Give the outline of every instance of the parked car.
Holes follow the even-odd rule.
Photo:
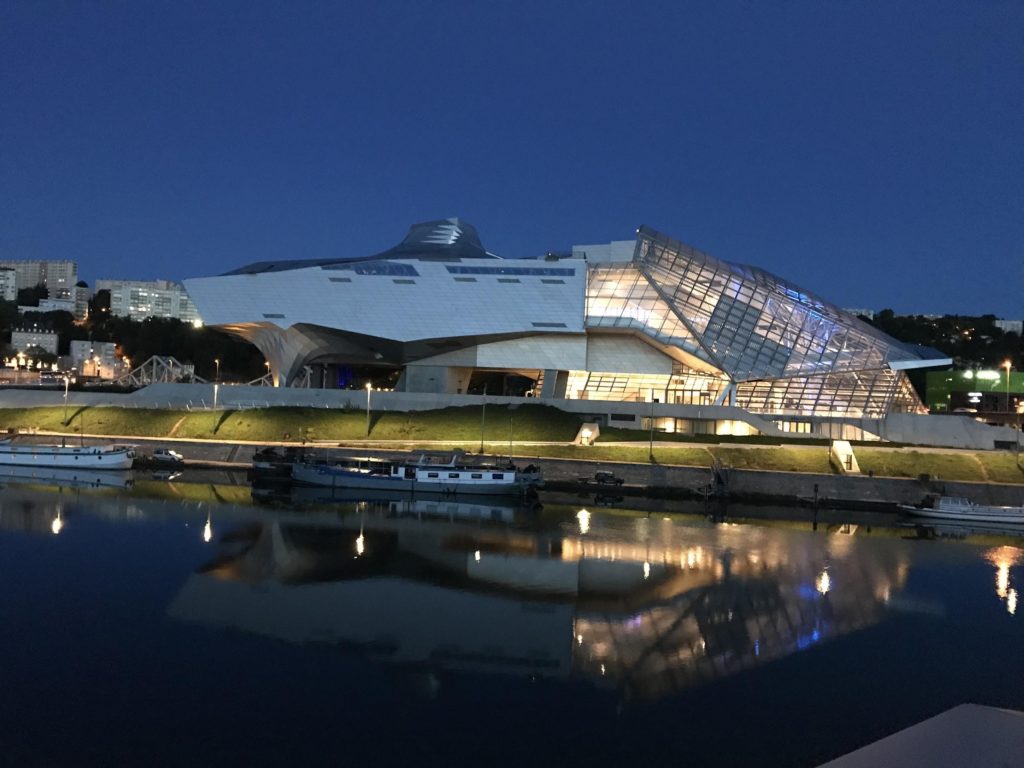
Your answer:
[[[599,484],[619,485],[623,485],[623,478],[618,477],[609,471],[596,471],[594,477],[595,482]]]
[[[174,464],[182,463],[184,459],[183,455],[171,449],[158,448],[153,451],[152,456],[152,460],[159,463]]]

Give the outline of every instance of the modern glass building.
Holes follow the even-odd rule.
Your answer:
[[[503,259],[485,250],[474,227],[456,218],[414,225],[400,245],[370,257],[256,263],[222,276],[187,280],[186,287],[207,324],[251,341],[265,354],[278,385],[290,385],[306,367],[376,366],[400,371],[396,391],[455,395],[468,393],[477,377],[503,372],[531,382],[529,395],[552,400],[628,401],[687,406],[736,407],[804,432],[804,424],[788,417],[880,418],[892,413],[925,411],[906,376],[906,369],[946,365],[952,362],[935,351],[904,345],[811,293],[760,268],[721,261],[644,226],[633,240],[574,247],[571,253],[529,259]]]
[[[630,262],[593,265],[588,272],[587,327],[595,331],[618,329],[636,333],[660,348],[678,364],[669,377],[652,378],[574,370],[572,389],[588,397],[658,397],[661,402],[737,405],[753,412],[779,414],[837,414],[876,417],[892,412],[920,412],[924,408],[904,374],[905,369],[950,363],[937,351],[904,345],[824,300],[759,268],[721,261],[646,227],[640,227]]]

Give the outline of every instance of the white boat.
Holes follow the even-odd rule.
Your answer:
[[[919,507],[901,504],[900,508],[911,515],[939,520],[947,520],[968,523],[992,523],[1024,525],[1024,506],[997,506],[976,504],[965,498],[939,496],[932,505]]]
[[[9,441],[0,442],[0,465],[7,465],[27,467],[52,467],[95,470],[124,470],[131,469],[136,453],[134,448],[130,446],[107,445],[74,447],[70,446],[14,444]]]
[[[346,459],[331,463],[315,463],[297,462],[292,467],[292,478],[295,483],[336,488],[399,491],[422,493],[489,495],[520,495],[540,482],[539,471],[534,468],[520,470],[512,465],[475,464],[466,460],[460,451],[446,454],[423,453],[413,460],[387,460],[376,458]]]

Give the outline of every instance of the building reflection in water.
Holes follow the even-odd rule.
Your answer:
[[[331,528],[277,521],[234,528],[221,539],[218,556],[189,579],[168,610],[175,618],[293,641],[334,643],[377,659],[411,666],[585,679],[617,688],[625,698],[658,697],[750,668],[878,622],[908,577],[910,544],[906,541],[753,526],[690,524],[668,519],[620,518],[574,513],[560,526],[539,532],[515,527],[522,511],[459,510],[442,504],[416,510],[407,502],[378,502],[336,519]]]

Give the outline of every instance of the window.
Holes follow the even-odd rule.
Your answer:
[[[555,323],[533,322],[531,325],[538,328],[565,328],[567,327],[565,323]]]
[[[396,284],[415,284],[415,280],[409,279],[393,279],[392,282]]]
[[[493,473],[492,475],[492,479],[495,480],[503,480],[505,476],[504,473]]]
[[[471,476],[472,479],[482,479],[484,476],[480,473],[472,473]]]
[[[521,283],[520,279],[514,278],[498,278],[497,282],[502,283]]]
[[[561,279],[543,279],[540,281],[544,284],[565,284],[565,281]]]
[[[352,279],[348,277],[330,277],[329,280],[330,282],[339,283],[351,283]]]
[[[477,279],[473,277],[456,277],[453,279],[457,282],[469,283],[473,283],[477,282]]]
[[[270,313],[263,313],[263,317],[267,319],[282,319],[286,316],[284,314]]]
[[[429,478],[438,478],[438,473],[436,472],[429,472],[427,476]]]
[[[456,479],[460,476],[458,472],[453,472],[448,474],[448,478],[452,479]]]

